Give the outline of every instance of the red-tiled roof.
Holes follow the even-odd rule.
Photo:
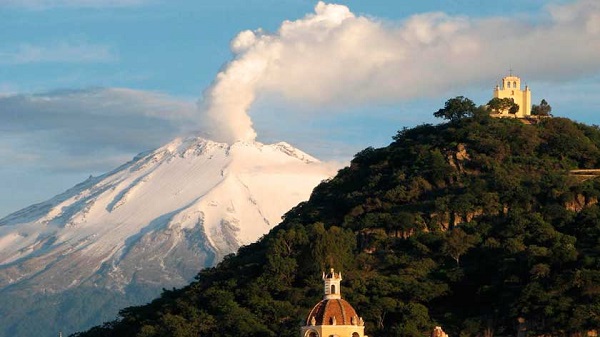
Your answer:
[[[352,319],[354,316],[355,322],[358,322],[358,316],[355,310],[348,302],[343,299],[325,299],[316,304],[314,308],[310,312],[307,318],[306,325],[311,325],[313,316],[315,320],[314,325],[333,325],[333,317],[335,317],[336,325],[356,325],[352,323]]]

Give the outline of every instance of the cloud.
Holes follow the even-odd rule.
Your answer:
[[[149,0],[0,0],[0,7],[13,7],[40,10],[59,7],[68,7],[83,8],[124,7],[137,6],[149,2]]]
[[[82,41],[62,41],[51,44],[37,45],[24,43],[19,45],[15,48],[0,50],[0,65],[13,65],[37,63],[101,63],[118,61],[118,55],[110,46],[101,44],[92,44]]]
[[[571,3],[550,6],[527,23],[520,19],[500,17],[476,18],[449,15],[440,12],[414,15],[401,22],[385,22],[369,17],[355,15],[345,6],[318,2],[315,12],[295,21],[284,21],[276,32],[271,33],[260,30],[242,32],[230,43],[234,57],[217,76],[202,98],[203,125],[211,125],[211,138],[228,142],[253,139],[257,136],[249,112],[257,97],[270,96],[284,99],[293,104],[346,107],[383,101],[398,102],[425,97],[432,97],[461,88],[478,85],[492,86],[512,66],[526,81],[566,81],[598,73],[600,68],[600,3],[595,0],[582,0]]]
[[[34,95],[6,95],[0,97],[0,138],[2,145],[0,149],[0,165],[42,165],[51,170],[109,170],[131,158],[132,153],[144,151],[161,145],[174,137],[197,129],[196,115],[197,111],[194,103],[156,93],[116,88],[68,91],[58,91]]]
[[[257,134],[253,123],[272,123],[267,127],[256,128],[268,139],[289,141],[293,138],[310,141],[311,118],[295,118],[303,114],[348,111],[347,118],[361,106],[404,102],[483,85],[490,87],[511,65],[527,82],[562,83],[573,79],[591,76],[600,72],[600,3],[592,0],[583,0],[562,5],[550,6],[526,23],[521,19],[499,17],[473,18],[449,15],[439,12],[414,15],[400,22],[387,22],[353,13],[345,6],[318,2],[313,13],[294,21],[284,21],[274,33],[259,29],[241,32],[230,42],[234,58],[223,67],[198,103],[200,113],[194,104],[160,94],[119,88],[53,92],[35,95],[16,95],[6,86],[0,96],[0,141],[12,149],[19,149],[19,154],[3,155],[5,161],[41,162],[49,154],[61,159],[71,168],[93,167],[94,157],[106,156],[113,165],[123,156],[158,146],[181,133],[197,131],[214,140],[230,142],[255,139]],[[50,45],[22,47],[13,52],[0,51],[0,63],[100,61],[114,59],[115,53],[107,46],[72,41]],[[277,109],[268,112],[252,111],[253,105],[260,99],[279,102]],[[341,121],[330,122],[326,128],[320,127],[319,132],[330,134]],[[362,109],[361,116],[372,113],[374,109]],[[58,167],[58,161],[52,159],[48,167]],[[107,164],[95,170],[113,168]]]
[[[17,88],[14,84],[6,82],[0,82],[0,97],[8,96],[17,92]]]

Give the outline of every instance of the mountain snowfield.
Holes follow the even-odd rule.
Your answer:
[[[130,162],[105,175],[92,177],[48,201],[25,208],[0,220],[0,292],[13,291],[30,294],[51,294],[82,286],[126,293],[130,288],[152,285],[158,288],[184,285],[190,281],[201,268],[213,265],[225,255],[234,252],[241,246],[255,241],[278,223],[285,212],[308,197],[316,184],[336,173],[334,168],[285,143],[266,145],[256,142],[239,142],[229,145],[196,137],[184,139],[179,138],[156,150],[138,155]]]

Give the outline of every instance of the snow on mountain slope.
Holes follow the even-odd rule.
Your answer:
[[[9,286],[36,292],[53,293],[82,285],[123,290],[130,284],[149,284],[178,287],[188,281],[203,267],[214,264],[224,255],[236,251],[239,246],[253,242],[272,228],[286,211],[308,197],[314,186],[334,173],[327,165],[285,143],[266,145],[255,142],[240,142],[230,145],[197,138],[177,139],[154,151],[138,155],[130,162],[100,177],[92,177],[48,201],[25,208],[0,220],[0,290]]]

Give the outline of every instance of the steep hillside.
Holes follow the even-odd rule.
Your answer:
[[[119,319],[77,336],[296,336],[309,309],[319,300],[321,293],[320,272],[331,266],[343,271],[342,294],[366,321],[366,332],[373,336],[423,336],[435,325],[442,325],[451,336],[516,335],[517,329],[535,334],[563,335],[600,327],[600,208],[597,203],[600,195],[600,180],[571,174],[572,169],[600,168],[600,130],[561,118],[545,119],[531,126],[511,119],[492,119],[478,112],[474,117],[460,118],[441,125],[426,125],[399,131],[387,148],[363,150],[334,178],[319,185],[310,198],[287,213],[283,222],[258,242],[244,247],[215,267],[202,271],[195,282],[182,289],[165,291],[161,297],[146,306],[123,309]]]

